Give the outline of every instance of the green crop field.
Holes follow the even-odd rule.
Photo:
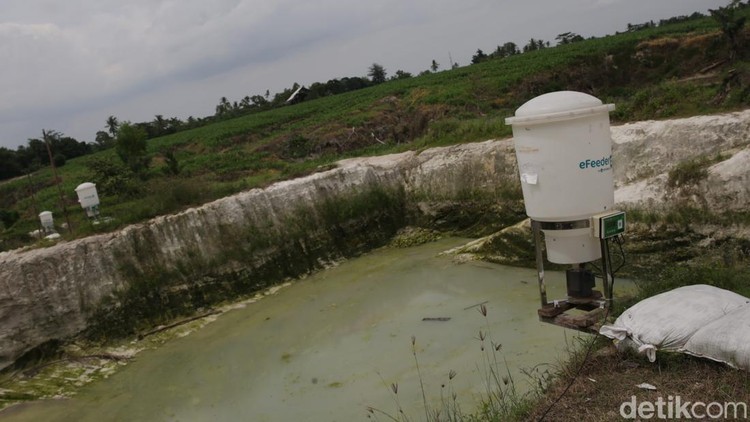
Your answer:
[[[92,226],[78,206],[74,188],[86,180],[99,184],[89,166],[99,160],[120,161],[112,149],[68,161],[60,170],[62,202],[49,167],[28,176],[0,183],[0,210],[18,211],[21,219],[0,233],[0,251],[35,243],[27,234],[38,227],[37,213],[43,210],[53,211],[58,225],[66,222],[61,203],[65,203],[73,230],[60,230],[64,238],[69,239],[112,230],[157,216],[174,212],[247,189],[267,186],[274,182],[315,172],[344,157],[381,154],[510,136],[510,128],[503,123],[523,102],[546,92],[569,89],[586,92],[618,105],[611,118],[616,122],[695,115],[745,108],[750,100],[750,71],[747,51],[741,51],[734,63],[729,61],[727,44],[713,18],[701,18],[548,48],[412,78],[393,80],[368,88],[250,114],[147,141],[151,163],[145,174],[127,181],[128,188],[114,195],[100,192],[102,216],[113,218],[108,222]],[[170,172],[164,157],[170,152],[177,162]]]

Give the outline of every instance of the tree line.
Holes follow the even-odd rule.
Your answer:
[[[43,139],[34,138],[28,140],[26,145],[19,146],[16,150],[0,147],[0,180],[19,176],[42,167],[50,165],[50,155]],[[47,131],[47,138],[52,155],[53,162],[58,166],[63,166],[66,160],[91,153],[94,149],[92,145],[64,135],[55,131]]]

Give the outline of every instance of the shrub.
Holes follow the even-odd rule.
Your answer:
[[[16,223],[19,220],[20,216],[18,212],[13,210],[0,210],[0,220],[3,224],[6,229],[8,229]]]
[[[53,162],[56,167],[61,167],[65,165],[66,163],[66,156],[60,153],[56,153],[53,158]]]
[[[147,154],[147,132],[141,127],[125,122],[120,127],[117,133],[116,145],[115,146],[117,154],[126,165],[136,174],[140,174],[148,167],[150,159]]]
[[[695,185],[707,178],[708,174],[707,166],[710,164],[708,160],[704,158],[683,161],[669,171],[667,183],[669,187],[674,188],[690,185]]]
[[[284,155],[290,158],[303,158],[309,155],[311,151],[311,144],[310,140],[304,137],[299,135],[295,135],[287,140],[285,147]]]
[[[92,178],[97,185],[98,191],[105,195],[117,195],[126,197],[130,197],[134,196],[141,191],[141,184],[131,170],[123,165],[109,159],[103,158],[94,158],[87,163],[88,169],[93,173]]]

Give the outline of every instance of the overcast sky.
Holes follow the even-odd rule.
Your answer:
[[[498,45],[511,40],[521,46],[531,37],[553,42],[556,35],[570,30],[586,37],[622,32],[628,23],[640,23],[727,5],[729,0],[458,0],[2,0],[0,9],[0,145],[15,149],[29,138],[40,137],[42,129],[53,129],[82,141],[93,142],[96,131],[103,130],[106,118],[112,114],[122,121],[151,121],[156,114],[183,119],[210,115],[222,95],[233,101],[249,95],[278,92],[296,82],[304,84],[347,76],[366,76],[368,66],[377,61],[392,75],[398,68],[415,74],[428,68],[433,58],[444,68],[449,65],[449,55],[461,65],[467,65],[478,47],[489,53]]]

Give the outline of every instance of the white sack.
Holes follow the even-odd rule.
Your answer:
[[[707,358],[724,363],[736,368],[750,370],[750,305],[742,307],[707,325],[700,329],[690,338],[681,351],[695,356]]]
[[[730,291],[707,285],[692,285],[679,288],[645,299],[627,310],[611,325],[601,326],[600,333],[612,339],[620,340],[619,347],[629,347],[647,355],[650,361],[655,361],[656,350],[677,351],[682,349],[693,334],[706,325],[749,303],[749,299]]]

